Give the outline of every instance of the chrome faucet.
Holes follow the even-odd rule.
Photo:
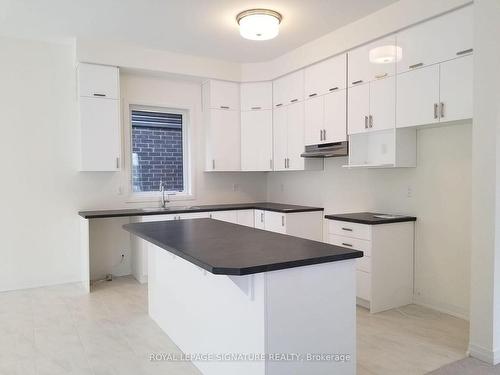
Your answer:
[[[175,193],[173,193],[169,194],[166,189],[166,184],[162,181],[160,181],[159,190],[161,194],[161,207],[163,208],[167,208],[167,204],[170,203],[170,200],[168,199],[169,195],[175,195]]]

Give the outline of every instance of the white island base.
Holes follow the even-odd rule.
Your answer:
[[[151,244],[149,258],[149,314],[182,351],[189,355],[211,356],[215,358],[219,355],[258,355],[257,360],[242,361],[238,360],[193,360],[194,365],[205,375],[354,375],[356,371],[355,259],[286,269],[244,276],[215,275],[165,250]],[[347,360],[339,361],[324,356],[348,355]],[[311,359],[308,355],[323,355],[323,360]],[[275,355],[282,360],[271,360],[268,356]],[[265,355],[267,360],[258,360]],[[302,355],[298,361],[296,355]]]

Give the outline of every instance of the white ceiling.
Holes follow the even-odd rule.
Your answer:
[[[190,0],[0,0],[0,34],[28,38],[46,38],[55,39],[72,37],[93,38],[132,43],[147,47],[238,62],[250,62],[267,61],[338,28],[365,16],[396,1],[391,0]],[[235,19],[236,14],[242,10],[258,7],[270,8],[283,14],[280,36],[270,41],[249,41],[240,37]]]

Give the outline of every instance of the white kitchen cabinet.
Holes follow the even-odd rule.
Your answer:
[[[435,123],[439,122],[438,110],[439,96],[439,65],[430,66],[397,75],[397,99],[396,120],[397,128]]]
[[[241,112],[241,170],[246,171],[269,171],[273,169],[272,161],[273,157],[273,121],[272,110],[251,110]]]
[[[305,89],[304,94],[305,99],[323,95],[333,91],[345,89],[346,85],[346,54],[342,54],[328,59],[308,67],[304,70],[304,85]]]
[[[255,82],[253,83],[242,83],[240,87],[241,97],[241,110],[246,111],[261,110],[272,109],[272,82]]]
[[[299,70],[299,71],[292,73],[280,78],[273,81],[273,104],[274,108],[284,106],[302,101],[304,93],[304,70]]]
[[[94,64],[80,63],[78,66],[78,75],[79,97],[91,97],[113,99],[120,99],[119,88],[119,68],[112,66],[107,66]]]
[[[115,99],[106,99],[95,97],[80,97],[79,101],[80,109],[80,127],[81,149],[81,163],[80,167],[81,171],[119,171],[121,164],[121,138],[120,115],[120,101]]]
[[[318,241],[322,241],[322,233],[323,211],[298,212],[294,213],[285,213],[270,211],[263,211],[255,210],[255,228],[264,229],[270,231],[308,239]]]
[[[256,229],[260,229],[265,230],[265,211],[263,210],[254,210],[254,226]]]
[[[246,210],[237,210],[237,224],[250,227],[254,227],[254,210],[252,209],[248,209]]]
[[[435,18],[402,31],[397,34],[397,44],[402,50],[402,58],[397,64],[397,72],[400,73],[420,67],[431,65],[452,59],[472,52],[473,44],[473,6],[470,5],[436,18]]]
[[[295,103],[287,107],[287,156],[288,160],[287,165],[288,170],[304,170],[304,158],[300,157],[304,150],[304,103],[300,102],[299,103]]]
[[[241,169],[240,124],[240,111],[227,110],[223,109],[208,109],[204,111],[205,121],[206,160],[206,171],[237,171]]]
[[[274,170],[277,171],[286,170],[287,164],[287,158],[288,154],[287,149],[287,114],[288,110],[287,107],[280,107],[273,110],[273,162]]]
[[[204,109],[220,109],[238,111],[240,110],[240,90],[239,83],[225,81],[209,80],[203,84],[202,89]]]
[[[265,230],[272,232],[286,234],[286,214],[284,213],[269,211],[264,211]]]
[[[396,87],[395,76],[381,79],[353,87],[348,90],[348,130],[349,134],[353,134],[377,131],[388,129],[393,129],[395,126]]]
[[[254,209],[249,209],[247,210],[237,210],[215,211],[211,212],[207,215],[213,219],[241,225],[252,227],[254,226]]]
[[[305,108],[305,145],[312,145],[336,142],[341,142],[346,140],[346,90],[344,89],[339,91],[335,91],[328,94],[307,99],[304,104]]]
[[[358,85],[365,84],[372,81],[395,75],[396,71],[396,61],[398,57],[398,51],[396,47],[396,35],[391,35],[355,49],[348,52],[348,86],[351,87]]]
[[[473,117],[473,55],[448,61],[440,64],[440,95],[439,122],[453,121],[471,118]]]
[[[332,220],[328,221],[328,242],[334,245],[364,251],[364,257],[357,260],[357,304],[369,308],[370,312],[374,313],[403,306],[413,302],[413,253],[414,225],[413,221],[397,223],[371,225]]]

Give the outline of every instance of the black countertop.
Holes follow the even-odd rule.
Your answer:
[[[210,219],[193,219],[190,220],[167,221],[127,224],[122,227],[126,230],[214,274],[231,275],[244,275],[357,258],[362,257],[364,252],[300,238]]]
[[[393,215],[377,213],[367,212],[357,212],[359,213],[335,214],[325,215],[325,218],[333,220],[373,225],[385,224],[403,222],[416,221],[417,217],[398,215]],[[387,217],[379,217],[374,215],[382,215]]]
[[[227,204],[209,205],[185,206],[176,206],[172,205],[169,209],[160,209],[162,208],[144,210],[139,208],[135,209],[98,210],[79,211],[78,214],[86,219],[119,217],[136,216],[156,215],[165,214],[176,214],[198,212],[234,210],[249,209],[258,209],[286,213],[291,213],[317,211],[322,211],[324,208],[275,203],[267,202],[262,202],[258,203]]]

